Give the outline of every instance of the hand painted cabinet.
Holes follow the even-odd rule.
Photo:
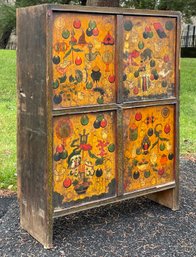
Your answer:
[[[17,30],[18,38],[17,61],[18,125],[18,135],[17,139],[18,149],[18,195],[20,206],[21,226],[39,241],[47,248],[52,248],[53,218],[118,201],[144,195],[174,210],[179,208],[178,138],[179,98],[179,50],[180,14],[176,12],[165,12],[103,8],[94,8],[70,6],[45,5],[33,7],[17,9]]]

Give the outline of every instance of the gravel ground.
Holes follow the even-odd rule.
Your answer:
[[[196,183],[196,160],[181,158],[180,166],[181,174],[181,207],[179,211],[174,212],[147,199],[143,198],[134,199],[105,207],[102,207],[61,218],[55,220],[54,227],[54,248],[50,250],[44,249],[40,244],[24,231],[20,229],[19,222],[19,211],[16,197],[4,198],[0,198],[1,207],[0,214],[0,248],[1,256],[9,256],[13,257],[22,256],[33,256],[40,257],[47,256],[90,257],[94,256],[99,257],[155,257],[164,256],[168,257],[172,256],[179,257],[196,257],[196,205],[195,201]]]

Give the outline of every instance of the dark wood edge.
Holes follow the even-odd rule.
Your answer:
[[[174,209],[179,209],[179,177],[180,175],[179,168],[180,140],[180,126],[179,122],[180,114],[180,95],[179,97],[180,89],[180,66],[181,48],[181,44],[180,46],[181,40],[181,16],[180,14],[177,18],[176,39],[176,94],[177,102],[175,106],[175,162],[174,166],[175,174],[176,187],[173,193],[173,197],[174,205],[175,203]]]
[[[73,11],[77,11],[90,12],[114,14],[127,15],[143,15],[147,16],[151,15],[164,16],[178,16],[180,12],[176,11],[167,11],[153,10],[133,9],[117,7],[93,7],[89,6],[69,5],[48,5],[49,8],[54,11],[60,11],[64,10]]]
[[[128,102],[124,103],[121,107],[124,109],[128,109],[142,107],[160,106],[165,105],[173,105],[177,103],[177,99],[165,99],[161,101],[157,100],[155,101],[151,101],[135,102]]]
[[[179,98],[180,82],[180,65],[181,49],[181,16],[178,16],[176,19],[176,38],[175,55],[175,73],[176,77],[175,77],[176,97],[179,102]]]
[[[175,182],[171,182],[166,184],[150,188],[140,190],[129,193],[124,195],[112,197],[107,199],[101,200],[98,202],[96,201],[75,207],[63,209],[56,209],[54,212],[53,218],[55,218],[67,215],[78,212],[91,209],[94,208],[103,206],[114,203],[117,203],[121,201],[143,196],[149,194],[156,192],[164,191],[165,190],[175,188]]]
[[[42,6],[44,5],[50,10],[58,12],[63,11],[73,12],[96,13],[107,14],[126,15],[134,15],[149,16],[168,17],[178,17],[182,14],[178,11],[165,11],[161,10],[133,9],[117,7],[101,7],[74,5],[70,5],[64,4],[66,5],[52,4],[43,4]],[[32,7],[24,7],[21,9],[28,8],[34,8]],[[39,6],[41,5],[36,5]]]
[[[117,103],[122,103],[123,101],[123,91],[122,93],[123,81],[122,77],[123,71],[123,61],[122,63],[123,57],[123,36],[124,34],[122,29],[123,27],[123,16],[121,15],[117,15],[117,21],[116,36],[117,40],[116,49],[116,70],[117,82],[116,80],[117,88]]]
[[[113,105],[91,106],[86,106],[76,107],[68,109],[69,108],[64,109],[54,110],[52,112],[53,116],[59,116],[71,114],[79,114],[92,112],[93,113],[107,111],[117,110],[118,109],[118,105],[116,104],[111,104]]]
[[[48,205],[47,203],[48,213],[47,211],[48,217],[49,234],[48,236],[51,243],[52,245],[53,239],[53,220],[52,218],[54,210],[53,205],[53,131],[52,110],[52,86],[51,88],[52,81],[52,77],[48,74],[51,74],[52,70],[52,66],[50,65],[51,61],[52,51],[52,30],[50,29],[52,26],[52,21],[50,13],[46,10],[46,41],[47,39],[46,46],[46,84],[47,104],[46,102],[47,108],[47,166],[48,164],[47,177],[45,182],[47,193],[47,199]]]
[[[179,167],[179,150],[180,152],[179,143],[180,138],[179,135],[179,101],[175,106],[175,122],[174,126],[175,130],[174,147],[175,156],[174,167],[174,178],[176,183],[176,187],[174,192],[173,193],[173,200],[175,207],[174,205],[174,209],[179,209],[179,174],[180,176]]]
[[[76,107],[70,108],[56,109],[54,110],[53,108],[52,112],[53,116],[60,116],[69,114],[84,113],[94,112],[105,111],[116,110],[120,108],[127,109],[125,108],[143,107],[158,105],[172,104],[176,104],[177,103],[177,99],[175,98],[172,98],[168,99],[162,99],[150,100],[146,100],[141,102],[137,101],[131,102],[125,102],[117,104],[107,104],[96,106],[98,105],[91,105]]]
[[[117,147],[118,151],[117,158],[117,164],[118,182],[118,186],[117,195],[119,196],[123,195],[124,192],[123,187],[123,174],[124,166],[123,159],[124,161],[123,154],[123,120],[123,116],[122,109],[118,109],[117,112],[117,135],[116,133],[117,141]]]

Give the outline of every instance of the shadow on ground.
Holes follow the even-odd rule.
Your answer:
[[[19,222],[19,211],[16,196],[9,199],[0,198],[1,208],[0,213],[1,217],[0,230],[0,246],[1,256],[10,256],[14,257],[21,256],[34,256],[39,257],[47,256],[90,257],[94,256],[99,257],[155,257],[164,256],[168,257],[172,256],[179,257],[196,257],[196,207],[195,200],[196,178],[196,162],[193,160],[181,158],[180,166],[181,174],[181,207],[179,211],[174,212],[147,199],[143,198],[134,199],[105,207],[102,207],[57,219],[54,224],[54,248],[50,250],[45,250],[40,244],[24,231],[20,229]]]

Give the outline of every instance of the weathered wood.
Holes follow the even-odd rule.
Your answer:
[[[178,188],[173,188],[175,189],[171,189],[160,192],[158,192],[145,196],[149,199],[160,204],[169,208],[173,210],[174,211],[179,210],[179,199]]]
[[[51,163],[52,157],[49,153],[51,152],[48,142],[48,126],[51,119],[51,109],[48,113],[47,85],[46,40],[46,6],[26,8],[17,10],[17,29],[18,39],[17,62],[17,78],[18,114],[17,154],[18,186],[18,194],[20,206],[20,225],[47,248],[52,247],[52,202],[51,193],[52,187],[51,172],[51,168],[48,163]]]
[[[108,1],[102,0],[87,0],[86,5],[93,6],[112,7],[119,7],[119,0],[106,0]]]
[[[80,208],[74,207],[69,208],[65,209],[61,208],[54,210],[54,218],[55,218],[79,212],[84,210],[91,209],[97,207],[103,206],[109,204],[116,203],[121,201],[135,198],[143,196],[146,196],[155,192],[159,192],[161,193],[169,189],[171,189],[175,187],[175,182],[172,182],[165,184],[158,187],[154,187],[146,189],[139,190],[131,193],[129,193],[112,198],[107,199],[91,203],[88,203],[84,205],[81,205]]]
[[[21,226],[26,230],[47,248],[52,246],[53,218],[88,209],[140,196],[146,196],[151,199],[174,210],[179,209],[179,175],[178,171],[179,141],[179,57],[180,14],[176,12],[166,12],[139,10],[132,10],[117,8],[108,8],[54,5],[39,6],[21,9],[17,11],[17,21],[18,45],[17,58],[18,84],[17,88],[18,100],[18,195],[20,206]],[[64,60],[65,50],[60,49],[61,53],[55,50],[54,43],[66,43],[68,47],[70,38],[62,37],[62,33],[66,28],[64,27],[65,17],[71,17],[73,25],[74,12],[78,18],[82,16],[90,19],[91,14],[97,17],[104,16],[108,19],[111,14],[116,31],[112,33],[116,47],[114,51],[115,61],[115,79],[116,101],[106,102],[100,105],[87,103],[74,106],[56,104],[52,107],[53,96],[60,92],[61,85],[53,85],[53,82],[60,80],[61,76],[57,71],[58,64],[63,66],[62,60]],[[66,188],[64,184],[64,179],[69,178],[70,173],[66,160],[60,170],[63,170],[63,180],[59,182],[60,193],[64,193],[65,201],[59,200],[59,204],[55,204],[55,173],[54,166],[63,160],[55,160],[53,155],[60,144],[65,144],[70,156],[70,142],[76,138],[66,136],[64,142],[62,136],[59,137],[56,128],[55,122],[67,117],[72,122],[79,124],[77,128],[68,129],[76,134],[75,129],[81,129],[80,118],[83,114],[93,117],[100,113],[113,113],[113,117],[109,123],[116,136],[115,142],[116,146],[116,157],[115,162],[118,167],[115,176],[117,180],[116,191],[112,191],[112,195],[97,195],[94,199],[90,197],[82,202],[77,202],[72,205],[67,201]],[[145,16],[153,16],[154,20],[160,16],[165,19],[169,17],[177,20],[177,26],[175,54],[176,93],[169,98],[137,99],[133,102],[128,99],[123,99],[123,81],[122,77],[124,64],[123,60],[124,34],[124,19],[125,15],[133,18]],[[125,173],[129,173],[132,180],[131,168],[125,170],[123,163],[132,158],[133,148],[128,152],[129,158],[125,158],[124,143],[127,126],[123,124],[124,113],[128,109],[130,119],[139,125],[132,112],[136,108],[144,109],[150,107],[154,110],[156,106],[171,105],[175,110],[174,134],[175,155],[175,173],[174,180],[167,181],[158,184],[154,183],[138,187],[126,191],[124,182]],[[99,6],[116,6],[117,1],[86,1]],[[85,34],[88,44],[95,39],[100,41],[102,48],[104,44],[97,35],[90,37]],[[71,74],[75,72],[74,67],[74,61],[70,69],[66,70],[67,82]],[[79,57],[86,52],[85,47],[81,51],[81,45],[77,45]],[[92,130],[93,124],[91,118],[89,125],[84,123],[85,129]],[[75,36],[79,40],[81,30],[76,27]],[[58,63],[52,63],[55,56],[60,56]],[[92,67],[89,66],[89,73],[87,77],[91,79],[91,73]],[[56,28],[58,32],[56,39],[53,35]],[[138,144],[138,141],[130,141],[129,144]],[[88,24],[87,20],[83,20],[82,24]],[[96,142],[93,138],[89,144]],[[95,137],[98,130],[93,131]],[[106,85],[113,87],[107,81]],[[139,155],[146,157],[145,153]],[[56,18],[61,18],[55,23]],[[105,73],[105,79],[109,74]],[[51,87],[54,86],[54,93]],[[103,133],[104,128],[100,128]],[[56,141],[52,138],[56,136]],[[64,202],[69,204],[64,206]],[[102,58],[99,63],[101,66]],[[112,133],[107,131],[108,135]]]

